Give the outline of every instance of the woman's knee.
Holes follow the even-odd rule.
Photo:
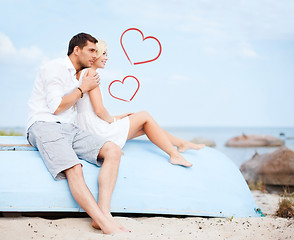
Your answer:
[[[149,120],[153,118],[152,117],[149,113],[150,112],[148,112],[144,110],[145,111],[140,111],[139,113],[145,120]]]

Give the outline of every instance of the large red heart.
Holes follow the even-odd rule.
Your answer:
[[[130,63],[132,64],[132,63],[123,45],[122,40],[123,37],[126,32],[133,30],[137,31],[141,34],[144,42],[147,39],[153,39],[158,42],[159,47],[159,51],[158,55],[154,58],[149,60],[139,62],[135,62],[134,65],[146,63],[154,61],[158,58],[161,54],[162,49],[161,44],[158,39],[152,36],[150,36],[144,37],[143,32],[136,28],[130,28],[126,30],[125,30],[121,36],[120,41],[122,48]]]
[[[138,91],[140,86],[140,84],[137,78],[133,76],[129,75],[130,76],[126,76],[122,81],[118,80],[115,80],[111,82],[108,88],[108,90],[110,94],[113,98],[127,102],[130,102],[134,97]],[[124,84],[124,83],[127,78],[132,78],[136,80],[138,85],[137,88],[132,96],[129,100],[117,97],[112,94],[110,89],[112,84],[116,82],[118,82],[122,84]]]

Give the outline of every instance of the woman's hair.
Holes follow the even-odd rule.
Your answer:
[[[93,37],[89,34],[85,33],[80,33],[74,36],[73,36],[69,43],[68,51],[67,55],[69,56],[73,51],[75,47],[76,46],[77,46],[82,49],[85,45],[86,47],[87,41],[89,41],[95,43],[97,43],[97,39]]]
[[[98,43],[97,41],[96,45],[98,49],[97,54],[97,58],[101,57],[103,54],[107,49],[107,45],[103,40],[99,39],[98,38]]]

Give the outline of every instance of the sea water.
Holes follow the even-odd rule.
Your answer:
[[[164,127],[164,129],[173,135],[187,140],[191,140],[195,137],[199,137],[213,140],[216,144],[215,149],[220,151],[226,155],[239,167],[243,164],[242,163],[250,159],[256,153],[260,154],[267,153],[275,151],[279,147],[257,147],[241,148],[229,147],[225,146],[226,143],[230,138],[244,134],[248,135],[252,134],[267,135],[275,136],[284,140],[287,147],[294,151],[294,127],[272,127],[268,128],[258,127]],[[0,130],[13,131],[17,132],[24,133],[25,129],[23,128],[1,128]],[[140,139],[146,139],[146,137],[140,137]]]
[[[265,153],[269,153],[275,151],[279,147],[252,147],[244,148],[228,147],[225,145],[228,140],[233,137],[242,135],[243,134],[248,135],[252,134],[263,135],[269,135],[274,136],[280,138],[285,141],[285,145],[289,148],[294,151],[294,128],[290,127],[288,128],[278,127],[274,128],[248,127],[168,127],[164,129],[175,136],[188,140],[191,140],[195,137],[201,137],[209,139],[214,140],[216,144],[215,149],[220,151],[226,155],[239,167],[243,164],[242,163],[252,158],[255,153],[261,154]]]

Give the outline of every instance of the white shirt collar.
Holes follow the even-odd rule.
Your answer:
[[[72,74],[72,76],[74,76],[75,78],[76,74],[76,70],[73,64],[68,56],[66,56],[65,59],[65,63],[68,69]]]

